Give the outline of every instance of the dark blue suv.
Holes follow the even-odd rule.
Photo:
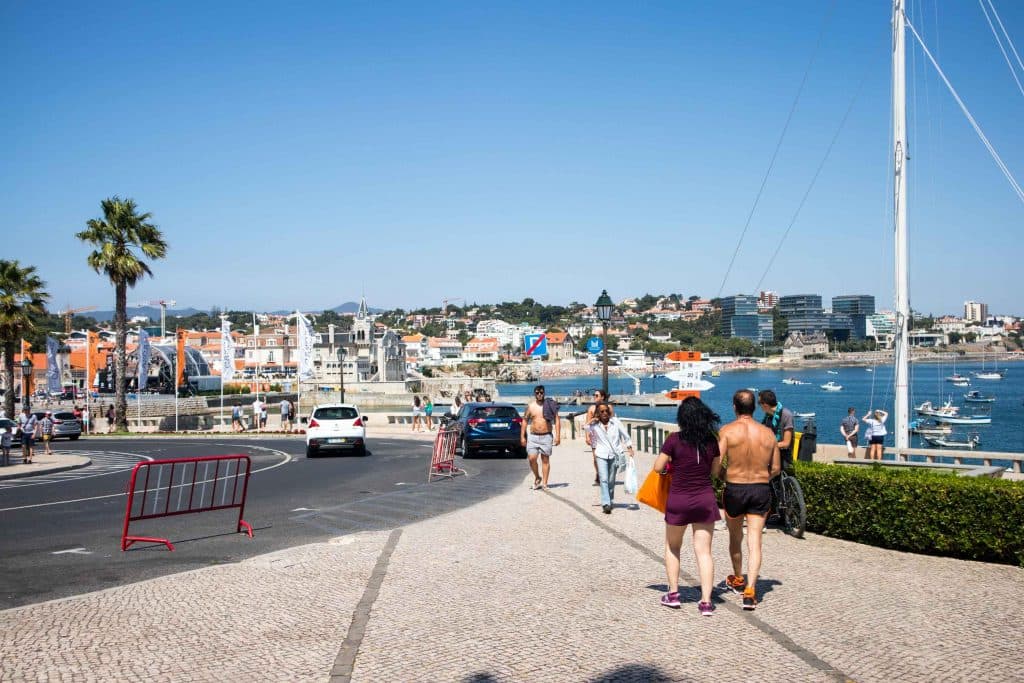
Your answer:
[[[525,449],[521,447],[521,430],[523,420],[516,407],[511,404],[490,402],[484,403],[473,402],[464,404],[452,425],[458,432],[458,448],[464,458],[469,458],[486,449],[508,451],[521,457],[525,457]]]

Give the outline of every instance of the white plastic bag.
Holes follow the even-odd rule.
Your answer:
[[[639,489],[637,470],[634,457],[628,457],[624,480],[624,489],[627,494],[631,495],[635,495]]]

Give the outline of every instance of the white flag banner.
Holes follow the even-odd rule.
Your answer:
[[[221,375],[224,382],[233,380],[235,375],[235,347],[230,330],[230,322],[223,318],[221,330]]]
[[[144,330],[140,330],[138,336],[138,365],[137,369],[138,373],[137,384],[139,392],[145,390],[147,386],[149,377],[149,369],[151,357],[151,348],[148,333]]]
[[[296,311],[296,321],[298,341],[298,379],[303,380],[312,378],[314,374],[313,363],[314,335],[312,327],[310,323],[302,314]]]

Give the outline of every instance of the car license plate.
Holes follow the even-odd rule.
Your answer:
[[[326,441],[331,444],[342,444],[347,442],[347,439],[343,438],[330,438]]]
[[[509,423],[505,422],[496,422],[491,424],[491,429],[504,429],[509,427]]]

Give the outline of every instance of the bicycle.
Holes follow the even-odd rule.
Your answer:
[[[806,505],[801,486],[795,476],[788,474],[783,470],[777,478],[772,481],[774,512],[779,515],[786,533],[796,538],[802,538],[806,527]]]

